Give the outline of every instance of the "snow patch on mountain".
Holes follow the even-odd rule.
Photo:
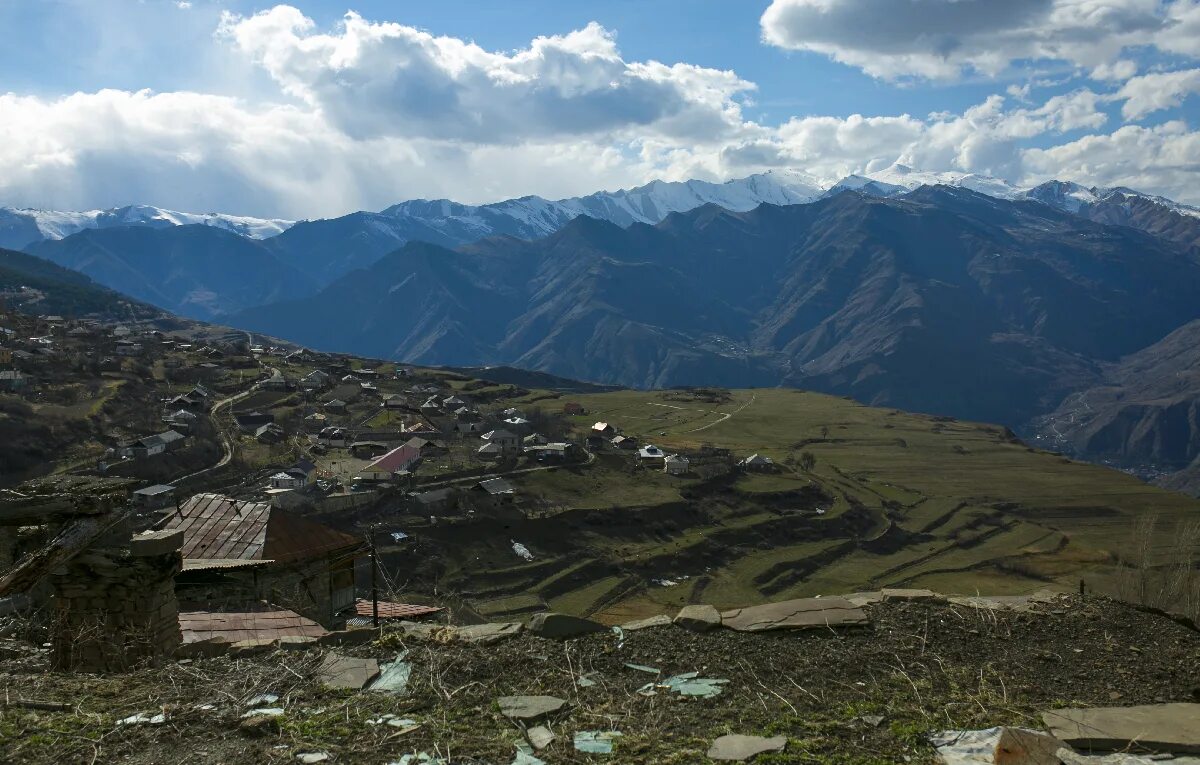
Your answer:
[[[263,239],[280,233],[293,225],[293,221],[213,213],[196,214],[170,210],[144,205],[131,205],[124,207],[85,211],[58,211],[24,208],[0,207],[0,228],[23,228],[34,234],[26,244],[42,239],[58,240],[84,230],[125,226],[146,226],[158,228],[186,225],[204,225],[217,227],[252,239]]]

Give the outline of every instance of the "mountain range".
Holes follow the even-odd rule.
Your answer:
[[[346,274],[312,297],[248,309],[229,318],[235,325],[321,347],[430,364],[506,364],[580,379],[638,387],[693,385],[788,385],[850,395],[868,403],[1016,424],[1054,406],[1065,394],[1102,379],[1102,366],[1151,345],[1200,314],[1200,258],[1191,248],[1129,227],[1104,225],[1027,199],[1003,200],[958,187],[937,186],[889,197],[847,192],[802,205],[762,205],[743,213],[711,205],[667,216],[659,225],[636,223],[626,228],[588,217],[577,218],[552,235],[533,241],[498,236],[453,250],[414,241],[363,270]]]
[[[532,196],[483,205],[468,205],[446,200],[411,200],[374,212],[361,211],[335,218],[297,222],[216,215],[201,216],[142,206],[78,213],[0,209],[0,246],[16,246],[85,273],[112,288],[194,318],[209,319],[281,299],[305,297],[353,270],[364,268],[410,241],[421,241],[452,249],[493,235],[533,239],[551,234],[580,215],[623,225],[660,222],[669,214],[712,204],[739,213],[762,204],[805,204],[850,190],[882,198],[903,195],[923,185],[948,185],[1003,199],[1033,199],[1100,222],[1129,225],[1194,245],[1200,238],[1200,210],[1126,189],[1091,189],[1055,181],[1025,190],[994,178],[972,174],[920,172],[896,165],[868,175],[852,175],[828,187],[803,172],[769,172],[723,183],[656,181],[641,187],[552,201]],[[230,247],[230,232],[248,241],[232,248],[255,254],[244,259],[226,257],[210,263],[214,253]],[[162,253],[171,253],[170,265],[148,266]],[[152,232],[135,237],[116,232],[131,228]],[[278,271],[274,279],[265,273],[270,267]]]
[[[800,172],[770,172],[730,182],[655,182],[639,188],[552,201],[531,196],[484,205],[417,199],[376,211],[296,223],[225,216],[193,216],[141,206],[103,214],[30,213],[9,226],[12,211],[0,210],[0,238],[10,242],[37,230],[26,250],[130,296],[188,316],[227,323],[317,347],[431,364],[506,365],[601,383],[645,387],[695,384],[796,386],[849,395],[870,403],[1000,422],[1061,449],[1131,468],[1200,473],[1195,442],[1200,380],[1178,373],[1200,363],[1183,353],[1200,312],[1200,209],[1125,188],[1088,188],[1059,180],[1024,189],[984,175],[919,172],[897,165],[827,186]]]

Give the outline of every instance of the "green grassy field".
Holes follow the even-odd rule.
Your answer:
[[[845,592],[889,586],[924,587],[959,593],[1021,593],[1043,588],[1074,589],[1082,577],[1095,589],[1114,591],[1119,578],[1117,562],[1139,514],[1160,515],[1158,548],[1165,556],[1176,520],[1200,517],[1199,501],[1152,487],[1128,475],[1030,449],[998,427],[868,407],[840,398],[782,388],[734,392],[721,404],[690,400],[680,392],[619,392],[574,396],[589,412],[570,421],[579,436],[600,420],[670,451],[694,450],[706,445],[729,448],[737,458],[757,452],[772,457],[782,469],[777,473],[743,475],[716,482],[633,469],[630,456],[603,450],[594,464],[516,477],[521,497],[542,511],[508,521],[499,533],[530,546],[539,563],[509,575],[507,595],[525,593],[541,597],[552,606],[616,621],[688,602],[708,602],[724,607],[804,595]],[[475,532],[468,524],[457,532],[446,579],[471,592],[512,557],[504,545],[491,541],[485,552],[469,541]],[[798,467],[805,452],[816,460],[810,472]]]

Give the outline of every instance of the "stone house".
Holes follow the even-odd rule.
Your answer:
[[[182,545],[183,570],[176,579],[176,593],[181,603],[199,603],[211,608],[264,600],[293,610],[328,627],[334,625],[339,611],[354,605],[354,562],[365,555],[364,540],[264,503],[237,500],[218,494],[204,493],[191,497],[161,523],[163,529],[182,530],[184,537]]]
[[[671,475],[683,475],[688,473],[690,469],[690,461],[685,457],[681,455],[668,455],[663,459],[664,472]]]

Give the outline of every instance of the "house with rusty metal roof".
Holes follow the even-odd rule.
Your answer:
[[[333,625],[337,613],[354,603],[354,562],[365,555],[364,540],[265,503],[240,500],[217,494],[206,493],[192,496],[162,522],[162,528],[183,530],[183,572],[175,579],[179,601],[211,606],[264,600],[281,603],[322,624]]]

